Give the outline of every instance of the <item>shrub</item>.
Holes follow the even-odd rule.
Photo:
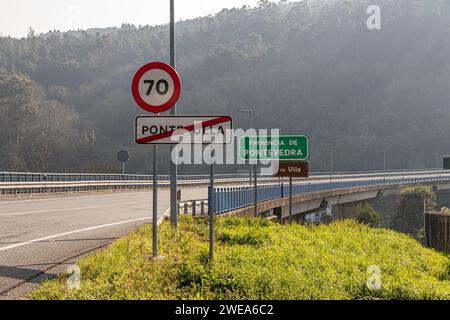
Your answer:
[[[373,208],[370,204],[366,203],[363,203],[358,205],[357,210],[357,216],[356,220],[360,223],[365,224],[371,227],[376,228],[374,227],[379,227],[379,222],[380,216]]]

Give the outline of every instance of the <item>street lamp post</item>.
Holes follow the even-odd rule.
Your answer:
[[[383,153],[383,171],[386,172],[387,170],[386,154],[386,150],[382,150],[379,152]]]
[[[440,153],[437,152],[433,154],[436,156],[436,169],[439,169],[440,167]]]
[[[330,183],[334,182],[333,181],[333,146],[330,142],[328,145],[329,151],[330,169],[329,167],[330,175]]]
[[[247,113],[249,115],[250,121],[250,129],[253,129],[253,109],[245,109],[241,110],[237,110],[237,112],[242,113]],[[250,164],[250,185],[252,185],[252,177],[253,165]]]
[[[381,153],[383,153],[383,169],[384,183],[386,183],[387,164],[386,159],[386,150],[380,150]]]

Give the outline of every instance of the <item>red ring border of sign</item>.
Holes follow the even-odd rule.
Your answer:
[[[132,94],[134,99],[139,106],[143,109],[148,112],[155,113],[161,113],[166,111],[172,108],[176,104],[180,97],[181,93],[181,81],[180,77],[174,68],[169,65],[165,63],[159,62],[152,62],[143,66],[138,70],[133,79],[132,84]],[[139,83],[143,75],[147,72],[154,69],[158,69],[166,71],[171,77],[173,81],[174,85],[174,91],[172,96],[170,100],[164,104],[159,106],[154,106],[147,103],[142,99],[139,93]]]

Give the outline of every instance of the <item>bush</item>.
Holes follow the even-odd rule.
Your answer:
[[[358,205],[357,210],[357,216],[356,220],[360,223],[365,224],[369,226],[374,228],[379,227],[380,223],[379,222],[380,216],[373,208],[370,204],[366,203],[363,203]]]

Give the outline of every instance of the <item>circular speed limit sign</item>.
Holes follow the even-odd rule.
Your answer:
[[[170,65],[159,62],[152,62],[141,67],[134,77],[132,83],[132,91],[133,97],[138,105],[146,111],[154,113],[161,113],[170,109],[175,105],[179,98],[181,93],[181,81],[178,74]]]

